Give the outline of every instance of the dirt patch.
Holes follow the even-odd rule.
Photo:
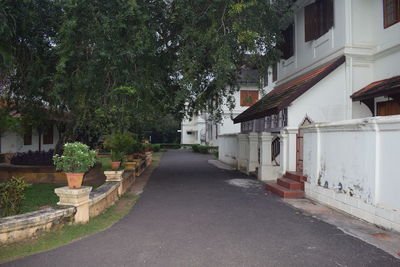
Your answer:
[[[231,185],[243,188],[262,188],[263,184],[260,182],[255,180],[247,179],[229,179],[231,180],[227,180],[226,182]]]

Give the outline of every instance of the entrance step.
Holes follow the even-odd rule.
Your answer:
[[[277,195],[278,195],[283,198],[304,198],[304,191],[302,190],[291,190],[284,187],[276,183],[267,183],[266,188],[268,190]]]
[[[276,194],[284,198],[304,198],[304,183],[307,179],[299,172],[286,172],[281,178],[277,179],[277,183],[267,183],[266,188],[268,190],[275,194]]]
[[[284,174],[284,178],[286,178],[299,182],[303,182],[307,181],[307,179],[302,173],[298,172],[287,172]]]
[[[290,190],[303,190],[304,188],[303,183],[295,181],[291,179],[285,178],[280,178],[277,180],[277,184]]]

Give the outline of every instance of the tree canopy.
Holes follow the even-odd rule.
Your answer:
[[[69,118],[58,125],[66,130],[61,142],[81,139],[89,143],[92,138],[113,131],[142,131],[158,118],[171,114],[179,120],[186,112],[206,111],[218,117],[221,101],[238,89],[237,81],[240,70],[244,65],[255,65],[260,71],[260,76],[265,75],[268,66],[279,59],[280,54],[275,45],[281,41],[280,31],[286,26],[290,11],[290,0],[251,0],[247,1],[237,0],[121,0],[117,1],[101,0],[25,0],[21,1],[3,0],[0,4],[0,86],[3,96],[25,117],[35,121],[38,127],[55,115]]]

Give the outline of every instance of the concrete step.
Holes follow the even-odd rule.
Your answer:
[[[303,182],[307,181],[307,179],[302,173],[296,172],[287,172],[284,174],[284,178],[286,178],[299,182]]]
[[[279,196],[285,198],[304,198],[304,191],[300,190],[290,190],[276,183],[267,183],[266,185],[266,189]]]
[[[280,178],[277,180],[277,184],[290,190],[304,190],[304,184],[300,182],[295,181],[291,179],[285,178]]]

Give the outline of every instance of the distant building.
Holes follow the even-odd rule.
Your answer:
[[[206,112],[202,112],[197,115],[192,116],[192,118],[183,120],[181,126],[181,144],[199,144],[217,146],[219,145],[219,135],[235,134],[240,132],[240,125],[232,123],[234,118],[259,100],[261,95],[259,88],[260,85],[258,71],[256,70],[247,68],[242,70],[239,82],[240,90],[234,94],[235,103],[235,107],[231,112],[225,103],[222,107],[223,112],[222,116],[222,120],[219,122],[212,121]],[[264,92],[267,92],[273,88],[272,68],[271,73],[264,82],[265,84]]]

